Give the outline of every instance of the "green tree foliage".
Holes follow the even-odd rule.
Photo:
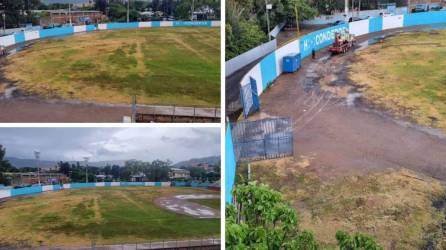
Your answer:
[[[267,185],[257,185],[254,181],[245,185],[238,185],[234,192],[235,201],[235,205],[227,205],[226,218],[226,249],[312,249],[320,249],[310,232],[300,232],[298,229],[298,218],[294,210],[283,201],[280,193],[272,190]],[[293,248],[297,246],[301,248]]]
[[[7,172],[17,172],[18,170],[10,164],[8,160],[5,160],[6,150],[1,144],[0,147],[0,184],[6,185],[10,185],[10,179],[5,176],[4,173]]]
[[[383,248],[375,242],[375,241],[372,237],[360,233],[356,233],[352,236],[347,233],[343,231],[338,231],[336,234],[336,239],[337,239],[340,250],[383,250]]]
[[[37,20],[35,19],[31,10],[36,9],[40,6],[40,0],[9,0],[5,1],[0,1],[0,11],[5,13],[6,24],[6,28],[15,28],[20,27],[27,23],[37,23]],[[1,20],[2,25],[3,27],[3,20]]]
[[[270,31],[279,24],[289,20],[295,20],[297,15],[297,21],[314,17],[317,13],[317,11],[310,2],[310,0],[226,0],[226,24],[225,28],[226,32],[226,61],[257,46],[267,41],[268,29],[267,21],[266,4],[272,4],[272,9],[268,10],[268,14],[270,22]]]
[[[237,185],[234,191],[234,204],[227,204],[226,209],[226,249],[237,250],[242,249],[283,250],[317,250],[322,249],[321,245],[317,242],[312,233],[308,231],[299,229],[298,217],[294,209],[284,202],[279,192],[272,190],[266,185],[249,182],[251,183]],[[338,231],[336,234],[339,250],[382,250],[383,248],[376,243],[374,239],[369,236],[357,233],[352,236],[342,231]]]

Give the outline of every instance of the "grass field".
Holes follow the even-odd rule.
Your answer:
[[[320,179],[311,171],[307,171],[308,162],[298,161],[291,159],[277,160],[251,163],[252,178],[262,183],[269,184],[272,188],[281,192],[285,200],[295,207],[299,217],[300,229],[312,230],[317,240],[327,246],[334,246],[336,242],[335,236],[336,230],[344,230],[350,232],[362,232],[373,236],[386,249],[421,249],[433,242],[438,247],[432,249],[445,249],[446,238],[442,236],[441,225],[446,222],[444,217],[444,207],[433,207],[433,201],[444,199],[444,188],[439,181],[405,169],[385,171],[364,176],[352,176],[342,177],[329,181]],[[239,173],[246,177],[246,167],[238,168]]]
[[[34,247],[40,244],[51,247],[60,246],[90,246],[92,241],[101,244],[132,243],[166,239],[199,238],[219,236],[220,226],[220,219],[197,219],[189,216],[173,213],[159,207],[152,201],[159,197],[179,194],[214,193],[210,191],[187,188],[135,187],[112,187],[110,188],[101,188],[70,190],[52,192],[31,196],[15,198],[0,204],[0,245],[27,247]]]
[[[429,32],[418,32],[406,33],[387,39],[382,43],[374,45],[357,53],[358,61],[351,66],[349,74],[351,79],[363,89],[366,98],[372,103],[391,111],[398,116],[409,118],[422,125],[436,127],[446,132],[446,30],[437,30]]]
[[[131,103],[131,95],[138,95],[138,103],[151,104],[219,106],[220,102],[220,28],[194,28],[158,28],[103,31],[88,33],[57,39],[51,39],[37,42],[28,48],[11,57],[4,70],[8,80],[15,81],[20,90],[28,94],[36,94],[46,98],[60,98],[105,103]]]

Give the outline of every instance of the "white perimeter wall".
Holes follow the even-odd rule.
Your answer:
[[[260,58],[274,51],[277,47],[277,43],[276,39],[270,41],[252,49],[240,55],[225,62],[225,76],[228,76],[247,65]]]

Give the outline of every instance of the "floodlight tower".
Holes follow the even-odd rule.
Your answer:
[[[40,176],[39,160],[40,158],[40,151],[38,150],[34,150],[34,154],[36,161],[37,170],[38,178],[38,184],[41,185]]]
[[[194,9],[194,0],[192,0],[191,11],[191,21],[195,20],[194,19],[194,13],[193,15]]]
[[[84,158],[85,166],[86,181],[87,184],[88,182],[88,170],[87,172],[88,167],[88,163],[89,157],[84,157],[83,160]]]
[[[127,0],[127,23],[129,23],[129,6],[130,0]]]

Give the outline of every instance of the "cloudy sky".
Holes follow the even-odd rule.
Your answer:
[[[41,150],[41,160],[81,160],[85,156],[91,157],[90,161],[102,161],[135,159],[149,161],[158,159],[176,162],[193,158],[220,155],[220,128],[185,128],[176,127],[172,128],[0,128],[0,144],[6,147],[6,156],[28,159],[33,159],[33,150]]]

